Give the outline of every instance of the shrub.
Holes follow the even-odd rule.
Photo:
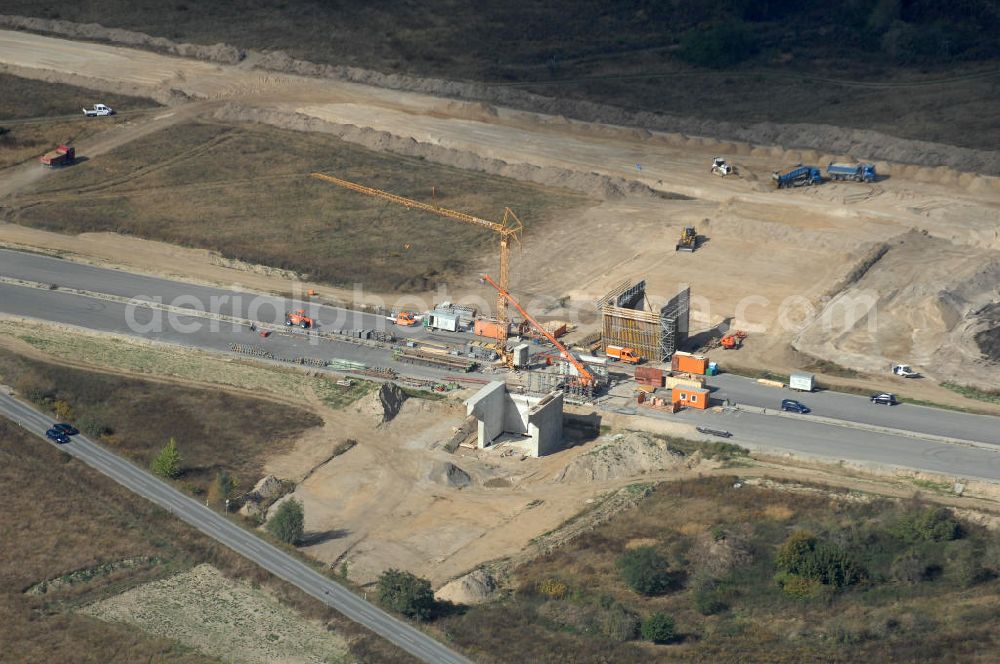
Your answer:
[[[844,549],[833,544],[819,541],[810,531],[795,531],[783,543],[776,557],[776,562],[780,570],[791,575],[795,575],[814,581],[839,588],[857,583],[864,578],[865,572]]]
[[[223,470],[218,473],[215,479],[209,487],[208,492],[208,500],[210,504],[219,507],[224,506],[227,499],[231,498],[236,490],[237,482],[227,471]]]
[[[181,464],[182,458],[176,447],[175,439],[171,437],[168,442],[158,455],[154,459],[151,465],[151,470],[156,474],[162,477],[170,479],[174,479],[180,476],[181,472]]]
[[[81,431],[94,438],[100,438],[112,434],[114,430],[93,414],[88,414],[81,417],[78,423]]]
[[[295,545],[301,542],[304,530],[304,513],[302,503],[294,499],[288,499],[279,506],[275,514],[266,524],[267,531],[281,541],[290,544]]]
[[[933,507],[908,514],[898,521],[892,529],[893,534],[907,542],[931,541],[935,542],[950,541],[960,538],[962,534],[961,524],[953,515],[949,509],[942,507]]]
[[[785,594],[798,599],[810,599],[818,597],[823,594],[824,590],[823,584],[816,580],[805,578],[796,574],[780,573],[775,577],[775,581]]]
[[[956,580],[964,587],[970,587],[986,581],[994,576],[993,572],[984,563],[984,549],[973,545],[969,542],[959,542],[952,546],[958,547],[950,552],[949,562]]]
[[[26,374],[17,381],[15,387],[16,391],[26,399],[37,404],[42,405],[55,398],[55,388],[54,384],[40,377],[30,374]]]
[[[818,540],[810,531],[798,530],[791,533],[779,549],[775,560],[779,568],[787,572],[794,573],[800,568],[815,549]]]
[[[58,400],[54,403],[53,408],[56,418],[61,421],[68,421],[73,419],[73,410],[70,404],[63,400]]]
[[[913,584],[917,583],[925,578],[926,565],[919,557],[915,551],[911,549],[895,557],[890,566],[890,576],[895,580],[904,583]]]
[[[394,569],[389,569],[380,576],[377,584],[378,600],[385,607],[409,617],[424,621],[433,617],[435,608],[435,601],[429,580],[417,577],[411,573]]]
[[[638,635],[640,627],[640,621],[637,615],[619,603],[614,603],[609,607],[605,608],[600,617],[600,629],[603,634],[612,640],[619,642],[624,642],[634,639]]]
[[[538,589],[539,593],[551,599],[562,599],[566,597],[568,590],[568,586],[564,583],[555,579],[548,579],[539,584]]]
[[[675,635],[675,624],[673,618],[663,613],[658,612],[650,615],[643,622],[641,628],[641,633],[644,639],[651,641],[658,644],[668,643],[674,639]]]
[[[662,594],[670,590],[673,584],[673,578],[667,568],[667,562],[653,547],[647,546],[629,551],[619,558],[617,565],[624,581],[634,591],[644,595],[650,596]]]

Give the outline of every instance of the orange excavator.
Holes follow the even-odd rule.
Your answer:
[[[505,290],[488,275],[484,274],[483,278],[497,291],[499,295],[511,304],[524,318],[534,328],[558,349],[563,358],[570,362],[578,372],[580,384],[586,387],[592,387],[596,382],[595,378],[581,361],[574,355],[520,305],[509,292]]]
[[[314,327],[314,320],[306,315],[306,312],[302,309],[286,312],[285,319],[285,325],[290,327],[293,326],[298,326],[304,329],[308,329]]]
[[[737,330],[723,336],[719,342],[720,346],[724,349],[739,349],[742,345],[743,340],[748,336],[747,332],[742,330]]]

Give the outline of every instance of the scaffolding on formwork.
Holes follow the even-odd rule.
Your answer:
[[[557,373],[552,371],[528,370],[520,373],[520,383],[527,393],[537,395],[544,395],[556,390],[562,390],[566,396],[580,400],[588,400],[594,397],[594,387],[581,384],[579,380],[575,380],[573,376]]]
[[[598,301],[603,303],[601,345],[604,350],[610,345],[632,348],[640,357],[651,362],[667,362],[675,351],[681,348],[688,336],[689,318],[690,288],[684,288],[657,312],[643,310],[641,306],[645,301],[645,280],[633,285],[625,281]]]
[[[659,314],[644,311],[608,306],[602,308],[602,348],[606,349],[609,344],[634,349],[639,356],[648,361],[655,362],[663,362],[661,338],[661,323]]]
[[[661,308],[660,315],[660,322],[661,332],[660,337],[661,353],[663,357],[670,358],[676,351],[681,349],[687,340],[689,332],[690,298],[690,287],[685,287]]]
[[[632,288],[631,279],[625,279],[614,287],[605,295],[597,300],[596,306],[598,311],[609,305],[614,306],[619,306],[617,298],[631,288]]]

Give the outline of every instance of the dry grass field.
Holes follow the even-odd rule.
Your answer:
[[[117,452],[146,468],[170,437],[174,438],[183,457],[184,471],[181,480],[188,489],[199,493],[207,488],[219,472],[225,470],[238,479],[243,489],[248,489],[264,474],[262,470],[267,458],[290,449],[294,438],[307,429],[321,424],[321,420],[307,411],[272,402],[234,395],[220,390],[195,389],[64,367],[23,357],[6,350],[0,350],[0,378],[17,389],[22,396],[47,409],[56,409],[63,419],[73,422],[84,431],[102,439]]]
[[[274,634],[276,641],[301,639],[301,630],[289,616],[290,609],[345,638],[351,658],[365,662],[412,662],[407,655],[296,589],[279,580],[103,476],[7,420],[0,417],[0,485],[5,489],[5,508],[0,516],[0,536],[5,550],[0,562],[0,661],[4,664],[31,662],[131,663],[141,661],[196,663],[217,661],[173,640],[157,637],[129,626],[101,621],[75,611],[93,602],[108,599],[137,586],[165,578],[206,562],[235,582],[248,583],[269,595],[262,600],[273,612],[276,600],[282,604],[283,627],[291,631]],[[25,592],[44,581],[48,581],[44,592]],[[160,439],[167,431],[150,429],[152,439]],[[215,624],[216,630],[224,630],[224,621]],[[174,387],[160,386],[164,394]]]
[[[199,122],[174,126],[42,182],[34,193],[21,196],[7,219],[21,224],[67,233],[110,231],[187,246],[216,250],[229,258],[292,270],[314,280],[349,287],[358,282],[369,289],[426,290],[461,273],[494,249],[494,236],[480,229],[349,192],[309,177],[309,172],[322,171],[409,197],[493,219],[502,216],[504,205],[515,207],[527,226],[540,228],[551,211],[583,205],[587,199],[578,195],[428,163],[421,159],[374,153],[329,137],[258,126],[236,126]]]
[[[733,478],[708,478],[659,484],[640,505],[548,555],[515,569],[513,596],[441,620],[437,626],[483,662],[532,661],[587,662],[626,661],[685,662],[986,662],[995,654],[1000,564],[1000,540],[996,533],[953,517],[917,500],[900,502],[806,485],[734,485]],[[620,561],[627,552],[651,546],[663,560],[664,586],[649,597],[635,592],[624,581]],[[792,534],[803,530],[814,535],[814,555],[824,563],[789,573],[782,571],[780,549]],[[654,645],[636,638],[631,626],[656,611],[674,617],[677,636],[667,645]],[[853,582],[841,582],[837,574],[846,568],[858,572]]]
[[[37,157],[62,143],[81,140],[118,122],[120,118],[85,119],[82,115],[80,108],[90,106],[99,101],[119,110],[147,109],[158,105],[151,100],[97,92],[73,86],[36,81],[0,73],[0,169]]]
[[[68,610],[91,598],[115,592],[118,588],[187,567],[196,557],[208,555],[214,548],[198,534],[108,480],[5,419],[0,419],[0,480],[5,488],[5,509],[0,517],[0,531],[3,535],[4,551],[0,566],[0,662],[16,663],[34,661],[133,662],[137,661],[194,662],[211,661],[171,640],[149,636],[123,625],[105,623]],[[104,563],[139,558],[158,561],[73,584],[63,591],[43,594],[23,594],[33,584]]]
[[[681,0],[669,3],[641,1],[620,3],[586,2],[512,3],[496,0],[460,4],[451,0],[421,3],[398,0],[349,7],[312,1],[271,5],[234,0],[214,2],[70,4],[49,0],[9,0],[4,13],[126,28],[181,42],[212,44],[223,42],[258,51],[280,50],[303,60],[455,80],[473,80],[560,98],[601,102],[615,106],[730,122],[813,123],[882,131],[891,135],[987,149],[1000,145],[1000,129],[997,124],[996,33],[1000,16],[989,0],[959,3],[850,1],[807,5],[801,3]]]

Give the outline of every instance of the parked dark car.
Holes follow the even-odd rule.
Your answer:
[[[67,436],[73,436],[79,434],[79,430],[73,426],[67,423],[56,423],[52,428],[62,433]]]
[[[896,405],[898,402],[895,395],[891,393],[880,393],[871,396],[870,400],[872,404],[889,405],[889,406]]]
[[[50,428],[50,429],[46,431],[46,436],[50,439],[60,444],[65,444],[70,442],[70,438],[60,431],[54,428]]]
[[[809,413],[810,409],[805,405],[797,400],[789,399],[784,399],[781,403],[781,409],[784,411],[794,412],[802,414]]]

